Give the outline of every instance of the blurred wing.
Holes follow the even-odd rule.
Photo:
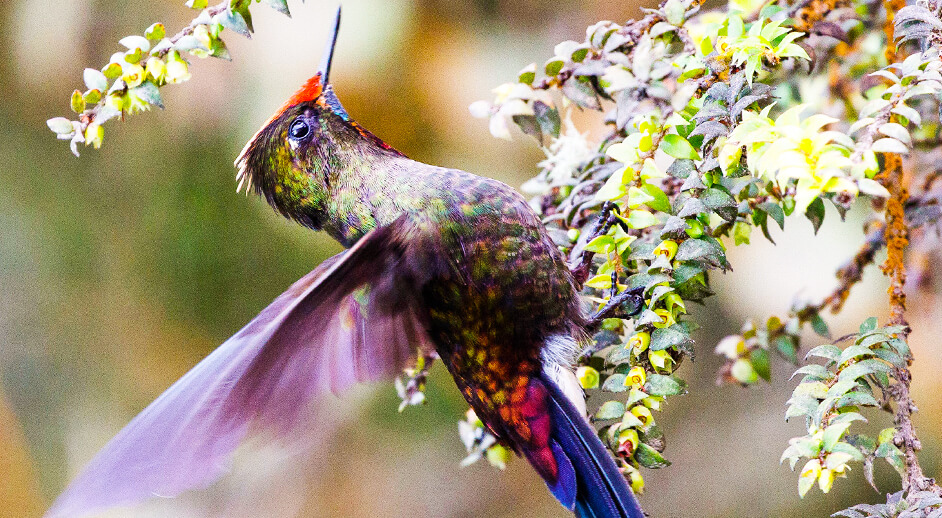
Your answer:
[[[328,260],[293,285],[247,325],[208,356],[147,407],[99,452],[48,511],[47,517],[74,517],[113,506],[135,503],[153,496],[174,496],[188,489],[207,486],[225,471],[228,458],[251,429],[273,432],[280,438],[296,437],[317,424],[305,421],[305,409],[313,397],[328,391],[339,391],[355,383],[388,376],[399,371],[415,355],[416,347],[428,346],[422,322],[409,294],[414,293],[400,270],[405,248],[401,238],[402,218],[392,225],[371,231],[351,249]]]

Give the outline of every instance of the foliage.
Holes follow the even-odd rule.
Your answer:
[[[49,119],[47,124],[60,140],[69,140],[72,152],[78,157],[78,144],[90,145],[97,149],[101,146],[104,136],[103,124],[108,120],[147,110],[152,106],[164,108],[160,89],[167,85],[185,82],[191,78],[187,57],[205,58],[210,56],[230,60],[230,55],[220,33],[227,28],[248,38],[253,30],[250,5],[261,0],[225,0],[216,6],[207,7],[207,0],[187,0],[186,6],[202,11],[189,25],[173,36],[169,36],[163,23],[154,23],[140,35],[127,36],[118,42],[127,50],[115,52],[102,69],[86,68],[83,74],[85,90],[75,89],[70,98],[70,107],[78,116],[77,120],[60,117]],[[264,0],[269,6],[289,16],[286,0]]]
[[[890,279],[890,321],[881,326],[871,317],[855,333],[806,352],[822,362],[803,365],[794,374],[802,377],[788,402],[785,418],[804,417],[808,434],[792,439],[781,457],[793,468],[805,458],[797,480],[801,497],[815,485],[826,493],[859,462],[872,485],[875,459],[883,459],[901,475],[902,491],[888,495],[887,504],[853,506],[838,516],[940,516],[942,489],[923,474],[916,454],[920,447],[911,418],[915,408],[909,394],[911,356],[905,319],[906,253],[911,242],[921,242],[942,215],[934,185],[939,175],[933,150],[940,145],[939,101],[942,85],[940,6],[925,0],[906,5],[902,0],[734,0],[714,12],[702,12],[702,0],[665,0],[639,20],[619,24],[603,20],[587,29],[584,41],[562,41],[547,61],[522,68],[515,81],[494,88],[495,100],[474,102],[470,112],[488,120],[494,137],[511,139],[515,128],[536,139],[546,154],[535,177],[524,185],[595,311],[587,328],[592,332],[575,372],[592,402],[592,420],[636,492],[644,488],[643,468],[667,467],[665,432],[655,418],[670,399],[688,390],[677,369],[695,353],[693,334],[699,325],[687,314],[692,303],[703,303],[711,294],[711,275],[731,269],[726,248],[751,244],[756,229],[771,242],[770,224],[783,228],[789,215],[805,216],[817,232],[830,204],[842,217],[855,203],[868,213],[866,242],[837,273],[838,287],[824,300],[797,302],[787,314],[746,323],[739,334],[721,339],[714,350],[726,359],[717,379],[746,386],[770,379],[773,354],[797,364],[804,327],[830,338],[824,310],[839,311],[866,268],[885,247],[888,258],[881,268]],[[79,119],[51,118],[49,126],[59,138],[99,147],[104,121],[160,104],[160,87],[190,78],[186,56],[228,58],[220,33],[225,27],[248,36],[252,29],[249,0],[228,0],[214,7],[192,0],[187,5],[205,10],[187,27],[169,39],[160,23],[120,42],[129,50],[115,54],[103,70],[86,69],[86,91],[76,90],[70,102]],[[483,458],[502,468],[509,456],[471,412],[458,428],[471,462]],[[429,357],[396,382],[403,406],[423,403]],[[866,409],[889,412],[893,422],[874,438],[856,431]],[[607,133],[592,139],[572,122],[573,110],[596,112]],[[266,2],[287,14],[284,0]]]
[[[905,331],[903,325],[878,328],[876,318],[870,318],[860,326],[859,333],[845,338],[854,342],[844,349],[832,344],[821,345],[810,350],[806,357],[824,358],[825,364],[808,364],[797,370],[794,375],[804,375],[788,403],[786,418],[805,417],[808,423],[808,435],[792,439],[781,460],[789,460],[792,469],[802,457],[809,459],[802,469],[799,484],[799,494],[804,495],[816,481],[823,492],[829,492],[835,476],[845,476],[850,460],[864,461],[866,478],[873,485],[873,459],[882,457],[903,476],[905,468],[902,453],[893,442],[895,431],[892,427],[881,432],[877,440],[861,435],[847,436],[846,432],[854,421],[867,421],[859,412],[862,407],[882,407],[874,394],[877,389],[884,402],[889,400],[890,376],[894,368],[905,368],[910,352],[905,340],[899,336]]]
[[[907,172],[931,161],[925,151],[938,144],[939,40],[942,28],[935,5],[886,6],[864,1],[829,4],[822,2],[731,3],[726,12],[701,13],[697,0],[666,0],[642,19],[621,25],[605,21],[588,28],[585,41],[561,43],[543,67],[529,65],[514,83],[497,87],[495,101],[472,104],[472,113],[489,119],[494,137],[510,138],[512,123],[539,141],[547,155],[536,178],[525,185],[584,285],[585,295],[601,312],[630,289],[643,289],[643,309],[634,317],[601,320],[578,373],[591,398],[601,400],[593,418],[636,490],[644,485],[640,469],[665,467],[663,434],[653,417],[669,397],[686,392],[675,371],[694,351],[691,335],[698,325],[687,316],[688,305],[710,296],[710,273],[729,269],[726,246],[749,245],[755,228],[771,241],[770,221],[783,228],[788,215],[804,215],[818,230],[830,204],[843,216],[858,199],[872,212],[868,242],[838,274],[840,287],[823,302],[796,304],[785,318],[773,316],[719,342],[715,351],[727,359],[718,380],[748,385],[771,379],[771,354],[796,363],[804,326],[827,338],[831,333],[820,312],[840,309],[861,273],[883,246],[891,251],[883,270],[892,278],[890,303],[896,320],[883,327],[868,319],[846,349],[830,344],[810,350],[809,357],[824,357],[827,363],[802,366],[795,374],[804,375],[789,403],[786,417],[805,417],[809,434],[793,439],[782,457],[792,465],[807,458],[798,480],[802,497],[816,483],[824,493],[858,461],[871,484],[874,459],[883,458],[901,474],[906,492],[901,509],[941,490],[918,468],[918,444],[910,422],[908,328],[903,321],[905,269],[899,261],[912,232],[939,219],[929,180],[919,200],[907,199],[900,156],[907,156]],[[867,406],[894,413],[894,425],[873,438],[848,432]],[[572,109],[598,110],[609,133],[590,143],[569,120]],[[844,512],[861,517],[866,509],[855,508]]]

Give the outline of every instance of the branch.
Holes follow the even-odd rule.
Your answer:
[[[900,337],[905,340],[910,332],[905,317],[906,303],[905,286],[906,280],[905,253],[909,240],[909,230],[905,217],[905,208],[909,195],[901,157],[894,153],[884,153],[884,169],[877,178],[891,194],[887,204],[884,237],[887,247],[887,257],[880,270],[891,279],[888,290],[891,314],[888,325],[904,326]],[[942,495],[942,488],[924,474],[916,454],[921,448],[911,416],[917,409],[910,395],[912,354],[905,358],[905,367],[894,367],[893,372],[897,383],[889,388],[889,394],[897,406],[894,418],[896,429],[894,443],[903,453],[906,470],[902,482],[903,491],[911,492],[930,490]],[[904,0],[883,0],[887,15],[884,27],[887,38],[885,56],[890,63],[900,60],[894,42],[895,14],[906,5]]]
[[[185,27],[172,37],[165,37],[164,25],[157,23],[151,25],[142,36],[130,36],[119,41],[128,50],[113,54],[110,62],[100,70],[86,67],[83,76],[87,91],[74,90],[71,99],[71,108],[79,115],[77,121],[59,117],[47,120],[47,124],[60,140],[69,140],[72,153],[79,156],[77,145],[81,142],[99,149],[104,138],[103,123],[119,116],[122,120],[126,114],[147,110],[151,106],[163,108],[160,90],[163,86],[187,81],[190,77],[188,61],[182,56],[186,54],[200,58],[211,56],[229,60],[229,54],[224,42],[220,38],[220,33],[227,28],[249,37],[252,31],[251,17],[248,7],[253,3],[239,0],[224,0],[218,4],[205,9]],[[269,5],[288,15],[287,7],[283,0],[268,0]],[[188,5],[202,8],[206,2],[191,1]]]

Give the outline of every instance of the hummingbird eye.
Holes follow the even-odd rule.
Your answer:
[[[295,140],[299,140],[304,138],[310,134],[310,127],[308,123],[303,118],[299,118],[294,121],[291,124],[288,132],[290,137]]]

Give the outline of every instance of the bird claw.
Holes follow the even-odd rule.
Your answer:
[[[615,274],[613,272],[613,287],[606,304],[589,318],[586,324],[586,329],[592,330],[598,327],[606,318],[630,318],[640,313],[644,306],[644,300],[643,296],[645,289],[644,287],[637,287],[615,294],[617,287]],[[631,310],[624,311],[624,304],[632,303]]]
[[[601,207],[599,213],[599,217],[593,230],[583,243],[588,243],[597,237],[607,234],[615,224],[627,232],[629,229],[626,222],[620,218],[620,210],[616,204],[610,201],[605,201]],[[592,260],[595,253],[582,248],[577,255],[575,248],[573,251],[576,258],[570,260],[570,269],[575,279],[580,286],[584,284],[588,277]]]

